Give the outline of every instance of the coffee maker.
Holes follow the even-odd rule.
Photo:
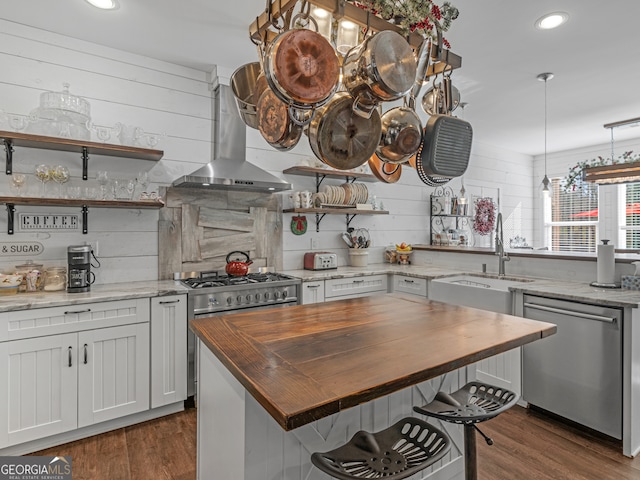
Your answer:
[[[91,271],[91,261],[92,249],[90,245],[82,245],[78,246],[68,246],[68,279],[67,292],[73,293],[80,292],[89,292],[90,286],[95,280],[95,276]]]

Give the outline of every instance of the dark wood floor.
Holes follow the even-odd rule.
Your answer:
[[[480,480],[640,480],[640,458],[630,459],[622,455],[620,443],[580,431],[541,414],[517,406],[481,426],[482,430],[494,439],[495,445],[489,446],[478,436]],[[183,412],[39,452],[33,455],[72,455],[74,480],[195,480],[196,435],[196,409],[190,409]]]

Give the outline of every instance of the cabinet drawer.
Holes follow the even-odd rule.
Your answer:
[[[382,275],[377,275],[363,276],[348,278],[325,280],[325,298],[329,299],[338,297],[343,298],[348,296],[353,297],[361,296],[373,293],[380,292],[386,293],[388,290],[388,285],[387,274]]]
[[[60,334],[113,326],[131,324],[149,321],[150,313],[150,302],[148,298],[113,301],[62,306],[0,313],[0,341],[13,340]]]
[[[411,277],[404,275],[393,275],[393,292],[400,292],[417,295],[423,297],[427,297],[427,279],[423,278]]]
[[[319,281],[305,282],[302,285],[302,304],[306,304],[319,303],[324,302],[325,298],[325,280],[317,280]]]

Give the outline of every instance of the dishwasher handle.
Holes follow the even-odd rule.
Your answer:
[[[572,316],[585,319],[598,321],[611,324],[616,323],[616,318],[603,316],[599,315],[591,314],[553,307],[541,305],[533,303],[525,302],[524,305],[525,308],[530,308],[548,312]]]

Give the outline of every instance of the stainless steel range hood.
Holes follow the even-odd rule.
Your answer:
[[[173,187],[181,187],[236,190],[265,192],[265,193],[292,190],[291,184],[246,161],[246,125],[239,115],[231,87],[221,84],[216,88],[215,99],[216,114],[214,124],[214,151],[213,160],[191,174],[180,177],[173,182]]]

